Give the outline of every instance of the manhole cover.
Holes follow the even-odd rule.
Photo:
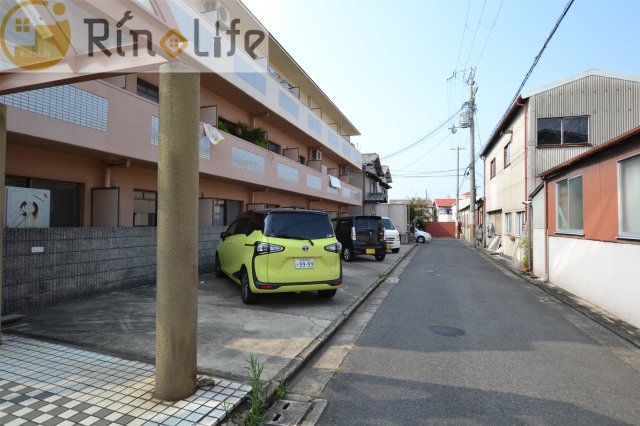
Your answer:
[[[445,326],[430,326],[429,329],[436,334],[447,337],[459,337],[465,335],[465,331],[457,328]]]
[[[264,419],[264,424],[267,426],[281,426],[296,425],[300,422],[311,406],[311,403],[285,400],[278,400],[273,405],[266,413]]]

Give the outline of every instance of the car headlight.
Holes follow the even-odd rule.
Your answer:
[[[338,242],[337,243],[326,246],[325,245],[325,250],[331,252],[337,253],[340,254],[342,250],[342,244]]]
[[[275,253],[281,252],[285,250],[285,247],[279,245],[262,242],[261,242],[256,245],[256,252],[258,255],[262,255],[266,254]]]

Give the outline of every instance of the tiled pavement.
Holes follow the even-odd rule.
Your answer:
[[[154,366],[147,364],[45,342],[3,334],[0,349],[0,425],[14,426],[21,425],[82,425],[86,426],[125,425],[214,425],[238,405],[249,389],[246,385],[216,379],[208,382],[200,381],[201,385],[196,394],[186,400],[173,403],[163,402],[153,398],[154,380]]]

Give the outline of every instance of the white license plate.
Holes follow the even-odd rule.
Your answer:
[[[314,264],[314,259],[312,258],[296,258],[295,261],[295,265],[296,269],[313,269],[315,265]]]

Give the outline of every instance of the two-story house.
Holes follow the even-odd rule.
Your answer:
[[[564,198],[549,199],[541,175],[558,166],[587,153],[640,126],[640,77],[624,75],[596,70],[590,70],[572,77],[521,94],[495,129],[481,155],[484,160],[486,225],[495,236],[493,248],[501,246],[501,251],[517,265],[531,270],[535,276],[549,279],[550,253],[548,249],[549,215]],[[579,210],[575,209],[562,223],[562,229],[552,231],[573,238],[581,227]],[[583,196],[579,179],[571,182],[575,198]]]
[[[387,203],[389,199],[388,192],[391,188],[392,178],[390,170],[388,166],[382,164],[379,155],[375,153],[367,153],[362,155],[362,171],[352,171],[349,180],[352,185],[362,188],[362,192],[364,195],[364,202],[362,208],[354,207],[351,208],[351,214],[358,214],[375,215],[377,210],[376,207],[380,204]]]

